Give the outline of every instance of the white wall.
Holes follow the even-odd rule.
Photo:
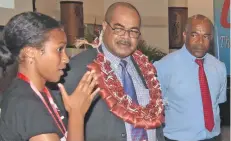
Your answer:
[[[5,25],[9,20],[9,19],[15,15],[25,11],[32,11],[32,0],[15,0],[15,4],[14,6],[16,7],[12,8],[4,8],[0,7],[0,25]]]
[[[59,0],[36,0],[36,7],[37,11],[48,15],[58,20],[60,20],[60,5]]]
[[[212,21],[214,20],[213,17],[214,19],[213,6],[213,0],[188,0],[188,16],[191,16],[197,14],[202,14],[206,16]]]

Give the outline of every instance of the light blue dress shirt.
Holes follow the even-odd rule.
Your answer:
[[[220,134],[220,118],[219,113],[220,113],[218,104],[226,101],[226,80],[227,82],[226,74],[226,70],[225,65],[210,54],[206,54],[204,57],[204,67],[207,78],[211,96],[212,101],[215,125],[211,133],[205,128],[202,102],[199,82],[198,73],[199,66],[195,61],[196,58],[188,51],[184,45],[181,49],[170,54],[161,59],[161,60],[153,63],[157,70],[158,79],[160,82],[164,99],[168,103],[165,107],[165,122],[164,135],[168,138],[175,140],[184,141],[195,141],[200,140],[207,139],[211,138]]]
[[[127,70],[131,77],[134,85],[137,97],[138,103],[143,106],[147,105],[149,102],[150,98],[149,94],[149,90],[145,88],[139,75],[132,61],[130,56],[127,57],[123,59],[127,61],[127,67],[126,65]],[[102,49],[104,54],[106,58],[110,61],[112,70],[116,73],[115,74],[121,83],[122,85],[121,75],[122,77],[121,71],[122,73],[122,68],[119,64],[121,60],[122,59],[118,57],[109,52],[106,47],[102,43]],[[149,141],[157,141],[156,136],[156,130],[154,129],[149,129],[151,130],[147,130],[148,138]],[[132,141],[131,134],[131,129],[132,125],[130,124],[125,122],[125,126],[127,135],[127,141]]]

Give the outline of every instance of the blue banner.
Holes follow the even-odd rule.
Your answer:
[[[215,35],[214,37],[215,41],[215,49],[216,57],[221,61],[225,63],[227,70],[227,75],[230,75],[230,0],[213,0],[214,10],[214,17]]]

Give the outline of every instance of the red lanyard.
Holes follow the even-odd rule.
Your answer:
[[[66,134],[66,129],[60,116],[60,115],[57,110],[57,106],[56,106],[52,97],[50,93],[46,87],[45,87],[43,91],[46,95],[48,98],[50,104],[52,108],[56,115],[56,116],[61,124],[61,126],[60,125],[55,117],[52,112],[44,98],[38,90],[33,84],[26,76],[21,73],[19,73],[18,72],[17,77],[29,83],[31,87],[37,95],[41,100],[51,115],[55,122],[58,127],[64,136],[66,138],[67,138],[65,132]],[[60,127],[62,126],[62,128]]]

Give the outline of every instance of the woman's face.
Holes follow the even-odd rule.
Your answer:
[[[64,74],[63,69],[67,68],[66,67],[66,65],[69,61],[69,59],[65,51],[67,42],[67,40],[65,32],[61,29],[57,28],[58,29],[54,29],[47,33],[48,39],[43,45],[43,47],[39,52],[38,50],[37,56],[35,60],[35,65],[36,69],[40,75],[41,76],[47,81],[51,82],[55,82],[59,81],[60,77]]]

